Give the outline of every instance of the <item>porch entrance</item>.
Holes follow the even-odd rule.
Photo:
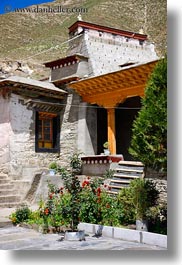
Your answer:
[[[141,107],[141,98],[139,97],[131,97],[133,98],[129,98],[123,103],[119,104],[115,110],[115,117],[116,139],[116,154],[122,154],[124,158],[124,160],[133,160],[132,156],[129,154],[128,149],[130,145],[132,133],[132,124],[137,115],[138,112]],[[103,108],[98,108],[97,111],[97,153],[98,155],[102,153],[103,153],[103,144],[107,141],[108,137],[107,115],[107,110]]]
[[[144,64],[140,64],[136,65],[114,72],[77,81],[68,85],[72,88],[81,96],[83,101],[92,104],[96,104],[105,108],[107,112],[107,121],[105,120],[105,111],[102,117],[101,112],[100,114],[101,118],[99,118],[98,127],[99,128],[95,130],[98,132],[98,147],[96,152],[100,153],[103,144],[106,138],[106,133],[107,135],[107,140],[109,144],[109,148],[112,155],[114,155],[121,152],[124,156],[124,159],[129,159],[128,148],[129,144],[131,140],[131,125],[137,113],[137,109],[133,110],[129,109],[120,111],[116,109],[121,102],[125,102],[122,104],[130,104],[126,102],[132,98],[139,97],[144,97],[146,84],[155,66],[158,61],[156,60]],[[106,126],[104,125],[107,124],[107,132],[105,130]],[[129,102],[133,106],[133,102]]]

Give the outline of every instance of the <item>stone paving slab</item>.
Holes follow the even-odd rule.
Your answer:
[[[0,250],[167,250],[164,248],[158,247],[156,246],[127,241],[116,239],[109,238],[105,237],[101,237],[97,238],[92,234],[86,235],[86,241],[71,241],[61,240],[61,234],[42,234],[32,229],[28,229],[23,227],[12,226],[10,227],[0,228]]]

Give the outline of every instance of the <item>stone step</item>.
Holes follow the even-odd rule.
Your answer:
[[[118,183],[119,185],[122,184],[129,184],[130,182],[130,180],[124,180],[118,179],[120,180],[116,179],[113,179],[111,180],[109,185],[113,185],[113,183],[116,184]]]
[[[7,179],[0,179],[0,185],[3,184],[8,184],[10,181]]]
[[[17,193],[17,191],[13,189],[7,189],[1,190],[0,188],[0,196],[12,195],[16,195]]]
[[[138,161],[119,161],[118,164],[121,165],[137,166],[141,166],[144,167],[143,163]]]
[[[0,209],[3,208],[15,208],[21,205],[21,203],[19,202],[11,202],[1,203],[0,201]]]
[[[122,178],[127,179],[135,179],[140,177],[137,175],[128,175],[121,173],[116,173],[112,176],[115,178],[119,178],[118,179]]]
[[[109,186],[111,189],[111,191],[114,189],[120,190],[121,188],[128,187],[128,183],[124,183],[122,184],[117,184],[119,185],[113,184],[109,184]]]
[[[112,195],[117,195],[118,193],[118,191],[113,191],[111,190],[106,192]]]
[[[14,185],[12,184],[4,184],[0,185],[0,190],[2,190],[13,189],[14,187]]]
[[[0,180],[7,180],[8,179],[8,175],[2,174],[0,174]]]
[[[125,172],[132,172],[133,174],[133,172],[137,173],[141,173],[142,175],[143,171],[142,169],[135,168],[137,169],[130,168],[126,168],[118,167],[120,168],[116,168],[115,171],[119,172],[117,171],[122,172],[120,171]]]
[[[0,203],[9,203],[16,202],[20,202],[21,198],[20,196],[16,195],[8,195],[6,196],[0,196]]]
[[[114,195],[119,193],[122,188],[126,188],[129,187],[131,181],[138,178],[142,178],[144,175],[144,166],[141,162],[131,161],[121,161],[117,164],[119,165],[113,170],[115,171],[113,177],[110,181],[109,185],[111,189],[110,192]]]

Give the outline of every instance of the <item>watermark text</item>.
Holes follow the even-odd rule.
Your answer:
[[[38,5],[32,7],[20,8],[13,8],[12,6],[8,5],[7,4],[4,8],[4,12],[7,13],[11,12],[20,13],[52,13],[59,14],[57,13],[66,14],[74,13],[83,14],[88,12],[88,8],[82,7],[71,7],[73,8],[68,7],[64,7],[59,5],[57,6],[51,7],[49,6],[41,7]]]

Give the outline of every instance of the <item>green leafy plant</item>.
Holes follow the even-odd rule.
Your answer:
[[[64,168],[59,168],[58,171],[60,175],[64,182],[64,185],[66,189],[71,196],[71,198],[69,208],[70,212],[68,213],[71,214],[72,218],[70,226],[71,226],[72,230],[74,230],[76,229],[79,222],[79,212],[80,208],[78,202],[79,198],[79,194],[81,190],[80,183],[77,174],[80,172],[82,163],[78,153],[74,153],[70,158],[70,166],[71,170],[69,171]]]
[[[159,192],[156,188],[155,184],[151,180],[147,180],[139,178],[140,179],[136,179],[130,182],[130,186],[132,202],[135,207],[136,211],[136,218],[139,220],[144,220],[146,219],[147,211],[150,207],[158,205],[157,204],[157,203],[159,196]]]
[[[110,169],[106,170],[106,171],[103,176],[104,179],[109,179],[113,178],[115,171],[113,169]]]
[[[108,149],[109,147],[108,141],[107,143],[106,141],[103,145],[104,149]]]
[[[149,232],[152,232],[162,234],[167,234],[167,205],[164,201],[163,203],[160,203],[160,205],[154,206],[150,208],[149,209],[147,212],[147,217],[149,225]]]
[[[49,165],[49,169],[54,169],[56,171],[58,167],[58,164],[55,162],[51,162]]]
[[[70,155],[70,164],[72,171],[73,172],[78,174],[79,173],[80,173],[82,165],[82,162],[80,158],[81,153],[79,153],[75,152],[71,157]]]
[[[119,218],[120,223],[126,225],[130,224],[134,224],[136,219],[136,213],[135,206],[133,203],[133,198],[132,192],[130,187],[125,187],[127,188],[122,188],[118,195],[117,200],[118,198],[118,204],[121,209],[120,213]]]
[[[13,224],[18,224],[23,222],[29,219],[31,212],[31,211],[27,205],[25,204],[21,204],[15,211],[15,212],[11,214],[9,218],[12,220]]]

